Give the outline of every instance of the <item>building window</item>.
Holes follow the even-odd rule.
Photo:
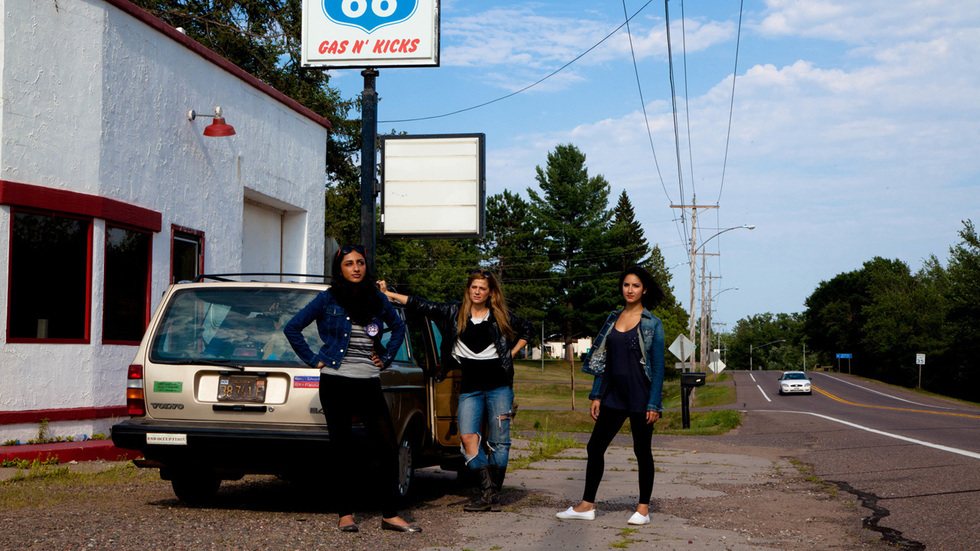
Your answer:
[[[39,341],[73,343],[87,343],[89,339],[92,219],[67,216],[60,214],[24,211],[13,209],[9,268],[10,278],[8,300],[8,342]]]
[[[203,272],[204,266],[204,233],[186,228],[174,226],[172,232],[171,284],[183,281],[191,281]]]
[[[139,344],[148,321],[151,256],[151,234],[144,232],[106,225],[106,231],[103,318],[103,344]]]

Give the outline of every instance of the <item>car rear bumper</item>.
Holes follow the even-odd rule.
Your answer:
[[[280,474],[302,469],[309,469],[311,462],[328,456],[329,434],[324,426],[288,426],[236,424],[232,427],[218,423],[179,423],[139,418],[134,418],[112,426],[112,441],[116,447],[140,451],[147,460],[146,466],[165,466],[172,469],[202,469],[231,476],[246,474]]]

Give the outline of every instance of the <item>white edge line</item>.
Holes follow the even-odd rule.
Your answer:
[[[771,402],[773,401],[769,398],[760,385],[757,385],[757,387],[762,394],[765,399],[769,402]]]
[[[886,432],[816,413],[796,411],[776,411],[776,413],[795,413],[811,415],[872,433],[932,448],[957,454],[976,459],[980,459],[980,453],[971,452],[969,451],[942,445],[927,442],[895,434]]]
[[[863,390],[900,401],[920,406],[933,408],[936,409],[942,409],[951,410],[955,408],[925,404],[905,399],[875,390],[857,384],[825,373],[820,374],[839,382],[851,385]]]

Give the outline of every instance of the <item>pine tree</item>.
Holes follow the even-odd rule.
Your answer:
[[[545,245],[552,267],[553,283],[551,287],[554,300],[547,308],[549,321],[558,325],[565,345],[567,359],[572,360],[572,343],[574,338],[583,334],[591,335],[601,323],[605,313],[600,309],[587,307],[597,297],[601,285],[608,285],[608,273],[604,271],[603,255],[608,253],[608,232],[611,216],[608,206],[610,186],[603,176],[589,177],[585,164],[586,156],[572,144],[561,144],[548,156],[546,170],[536,166],[536,179],[543,195],[532,189],[528,189],[532,214],[545,235]]]

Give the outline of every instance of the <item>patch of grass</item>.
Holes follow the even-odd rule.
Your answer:
[[[521,408],[511,423],[512,430],[519,431],[542,431],[547,427],[553,431],[562,433],[575,432],[591,433],[594,423],[587,407],[582,407],[573,411],[569,410],[560,410],[556,411],[524,409],[523,403]]]
[[[632,539],[631,536],[639,530],[628,528],[621,528],[619,531],[619,535],[621,539],[610,544],[611,547],[616,548],[628,548],[631,544],[640,542],[641,540]]]
[[[572,394],[568,382],[562,383],[515,383],[514,387],[515,393],[515,401],[523,408],[562,407],[571,407],[572,403],[571,398]],[[575,398],[575,405],[579,408],[588,409],[590,402],[588,398],[591,388],[591,383],[587,386],[576,385]]]
[[[527,468],[530,464],[541,460],[548,459],[557,455],[566,449],[575,447],[577,444],[574,438],[565,436],[560,436],[544,431],[530,441],[531,453],[528,455],[520,457],[515,457],[509,460],[509,467],[511,466],[515,469],[520,469]]]
[[[57,507],[64,504],[78,502],[79,496],[104,491],[104,486],[128,485],[137,480],[159,480],[156,469],[138,469],[131,463],[124,463],[96,473],[85,473],[73,472],[66,466],[43,465],[39,463],[0,484],[0,511],[11,511],[23,508]]]
[[[741,425],[741,416],[736,410],[716,410],[704,412],[691,412],[691,429],[683,429],[682,416],[681,412],[665,412],[664,416],[655,423],[655,433],[682,435],[714,435],[723,434]],[[512,429],[516,431],[539,431],[547,429],[559,433],[591,433],[594,423],[588,410],[584,408],[573,411],[567,410],[554,411],[522,409],[512,422]],[[619,434],[631,434],[630,423],[625,422]]]
[[[734,410],[715,410],[704,412],[692,412],[690,416],[690,429],[683,429],[682,412],[666,412],[664,417],[656,423],[655,433],[664,434],[687,435],[716,435],[723,434],[741,425],[741,414]]]

